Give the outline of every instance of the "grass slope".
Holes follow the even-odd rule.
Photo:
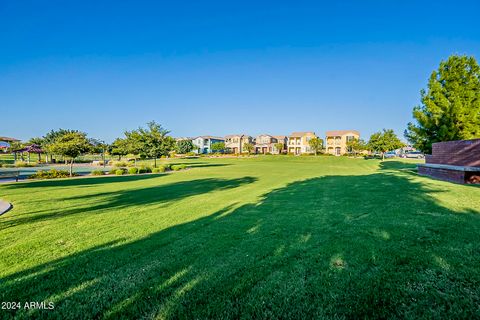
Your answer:
[[[427,318],[480,317],[480,188],[447,183],[417,176],[412,162],[366,160],[328,157],[261,157],[246,159],[205,159],[189,160],[192,170],[162,175],[111,177],[20,183],[0,186],[0,197],[13,202],[15,208],[0,219],[0,301],[54,301],[54,311],[36,310],[0,311],[1,316],[56,318],[319,318],[386,318]]]

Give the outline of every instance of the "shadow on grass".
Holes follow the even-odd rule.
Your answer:
[[[56,306],[54,311],[35,310],[4,311],[19,316],[73,318],[220,318],[470,318],[478,316],[480,299],[480,255],[479,214],[453,212],[437,204],[432,195],[442,190],[425,189],[421,184],[410,179],[409,174],[380,173],[361,176],[329,176],[296,182],[268,193],[258,203],[245,205],[235,208],[227,207],[207,217],[166,229],[134,242],[99,246],[4,278],[0,283],[0,301],[55,301]]]
[[[80,196],[63,198],[66,200],[80,200],[80,203],[76,202],[71,208],[63,207],[59,210],[37,211],[33,211],[23,215],[17,215],[0,219],[0,230],[19,225],[61,218],[67,216],[78,214],[86,214],[92,212],[98,213],[113,210],[144,205],[156,205],[167,204],[184,198],[214,191],[235,188],[247,184],[255,182],[257,178],[249,177],[245,177],[234,179],[215,179],[211,178],[194,180],[184,181],[141,188],[136,188],[121,190],[116,190],[111,192],[97,193]],[[137,181],[132,179],[122,181]],[[145,176],[138,176],[137,177],[142,178]]]

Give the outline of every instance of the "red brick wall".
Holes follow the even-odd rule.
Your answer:
[[[480,167],[480,139],[475,139],[473,140],[465,140],[453,141],[434,143],[432,147],[432,155],[426,155],[426,163],[451,165]]]
[[[435,168],[431,168],[423,166],[419,166],[418,168],[418,172],[420,175],[424,175],[432,177],[437,179],[444,180],[452,182],[461,183],[465,183],[465,172],[463,171],[452,170],[446,169]]]

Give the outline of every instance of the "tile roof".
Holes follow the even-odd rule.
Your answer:
[[[249,135],[247,134],[234,134],[230,135],[226,135],[225,138],[239,137],[244,136],[249,137]]]
[[[309,131],[305,132],[294,132],[289,136],[292,137],[301,137],[305,135],[310,134],[314,135],[316,134],[312,131]]]
[[[21,141],[19,140],[14,138],[8,137],[4,137],[0,136],[0,141],[7,141],[5,142],[14,141]]]
[[[349,133],[353,133],[359,135],[361,134],[358,131],[354,130],[334,130],[332,131],[328,131],[326,132],[326,136],[341,136]]]
[[[226,140],[222,137],[220,137],[207,135],[205,136],[198,136],[193,139],[195,139],[199,138],[206,139],[224,140]]]

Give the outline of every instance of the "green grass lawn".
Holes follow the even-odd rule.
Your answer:
[[[14,203],[14,209],[0,218],[0,301],[53,301],[55,310],[0,311],[0,316],[68,318],[246,318],[479,318],[480,312],[480,187],[448,183],[417,176],[414,161],[386,161],[325,157],[277,157],[239,159],[203,159],[189,160],[192,169],[171,174],[93,178],[17,183],[0,185],[0,197]]]

